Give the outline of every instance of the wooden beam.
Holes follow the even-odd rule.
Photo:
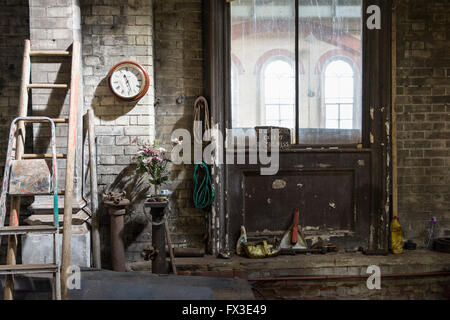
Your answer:
[[[396,93],[397,89],[396,82],[397,58],[396,51],[397,46],[396,35],[397,30],[396,26],[397,20],[396,13],[396,7],[393,7],[392,14],[392,117],[392,182],[392,202],[393,216],[398,218],[398,180],[397,157],[397,128],[396,105]]]
[[[19,103],[19,109],[18,116],[23,117],[27,116],[29,97],[27,87],[30,82],[30,49],[31,47],[30,40],[25,40],[24,45],[24,49],[22,69],[21,84]],[[18,121],[18,139],[15,140],[16,148],[16,152],[15,159],[20,160],[24,152],[25,130],[25,126],[23,121]],[[7,261],[7,265],[16,265],[17,243],[17,235],[10,235],[8,238]],[[11,226],[19,226],[20,202],[20,197],[14,196],[11,201],[11,208],[9,224]],[[4,300],[13,300],[14,283],[12,275],[7,275],[6,278],[4,292]]]
[[[71,79],[70,86],[71,90],[70,94],[69,117],[68,139],[67,146],[68,151],[67,158],[65,181],[64,214],[63,233],[61,279],[62,299],[67,300],[68,298],[68,270],[70,266],[70,258],[72,227],[72,208],[74,188],[74,179],[76,147],[77,125],[78,103],[79,88],[80,68],[80,57],[81,53],[79,41],[73,41],[72,54]]]
[[[28,84],[28,86],[27,87],[31,89],[67,89],[68,87],[68,85],[66,84]]]
[[[69,51],[31,51],[30,54],[30,56],[71,56],[71,52]]]

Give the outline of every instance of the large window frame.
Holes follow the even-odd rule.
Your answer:
[[[367,14],[365,12],[370,2],[380,2],[381,0],[377,1],[363,0],[362,19],[362,61],[361,70],[359,66],[355,66],[356,61],[349,58],[352,54],[351,52],[345,53],[350,56],[335,55],[330,59],[341,58],[350,63],[355,73],[354,83],[355,87],[354,103],[356,106],[353,119],[353,130],[361,130],[360,134],[360,142],[351,142],[343,136],[342,142],[330,142],[318,143],[300,142],[300,132],[305,129],[300,128],[300,106],[301,84],[303,75],[298,43],[299,43],[299,24],[300,20],[299,7],[299,0],[293,0],[295,3],[295,52],[292,58],[294,59],[293,64],[295,72],[295,129],[292,133],[294,142],[292,147],[309,148],[315,149],[324,147],[361,148],[361,146],[368,146],[370,135],[369,120],[366,114],[370,108],[364,102],[364,94],[369,85],[364,83],[365,79],[363,74],[368,67],[363,65],[368,62],[367,56],[371,53],[367,49],[367,39],[368,31],[366,27]],[[226,108],[224,115],[227,129],[233,129],[232,122],[231,97],[231,93],[227,88],[230,70],[226,63],[224,72],[227,77],[224,90],[227,92],[228,98],[225,102]],[[230,7],[232,1],[224,0],[226,3],[226,12],[225,17],[226,21],[225,30],[226,32],[225,37],[226,58],[230,60],[231,22],[231,12]],[[257,86],[261,92],[258,95],[258,104],[263,106],[263,85],[260,75]],[[321,114],[320,121],[324,122],[325,106],[324,102],[322,99],[320,112]],[[326,137],[327,133],[324,125],[319,131],[323,132],[323,136]],[[359,96],[355,89],[361,88],[362,96]],[[320,85],[323,89],[323,78],[321,75]],[[259,113],[258,118],[261,119],[263,115]],[[239,128],[233,132],[239,133]]]
[[[338,158],[342,153],[355,152],[370,153],[370,165],[366,166],[371,175],[370,190],[370,216],[371,222],[370,249],[388,248],[388,225],[385,221],[389,221],[390,172],[391,114],[392,81],[391,58],[392,51],[391,42],[392,0],[363,0],[363,12],[362,91],[362,143],[358,145],[333,145],[328,149],[320,145],[307,146],[297,145],[286,151],[282,151],[279,157],[283,158],[283,152],[298,154],[299,160],[304,153],[313,153],[319,157],[323,152],[335,154]],[[230,57],[230,0],[209,0],[203,2],[205,50],[204,90],[211,107],[212,126],[218,129],[224,135],[227,129],[232,128],[231,118]],[[233,230],[227,215],[225,192],[227,190],[229,169],[234,166],[213,164],[213,180],[217,196],[213,205],[216,216],[210,215],[208,237],[208,251],[216,253],[222,248],[230,248],[229,237]],[[367,29],[366,22],[374,13],[366,10],[373,5],[379,6],[381,13],[381,29]],[[220,156],[225,157],[223,152]]]

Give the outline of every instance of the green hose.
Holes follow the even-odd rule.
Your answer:
[[[195,165],[194,170],[193,176],[194,182],[194,192],[193,196],[194,204],[196,208],[204,209],[212,204],[215,198],[215,193],[209,171],[208,166],[205,162],[200,162]],[[204,168],[205,172],[204,177],[199,185],[199,180],[197,176],[197,172],[199,167]]]

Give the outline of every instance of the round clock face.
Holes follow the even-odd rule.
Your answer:
[[[112,68],[109,74],[109,85],[114,94],[119,98],[123,100],[130,101],[136,100],[142,97],[148,89],[149,83],[148,75],[140,65],[134,62],[126,61],[118,64]]]

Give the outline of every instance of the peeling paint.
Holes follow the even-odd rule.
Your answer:
[[[274,180],[272,184],[272,189],[277,190],[286,188],[286,184],[287,184],[285,180],[279,179],[275,180]]]
[[[298,183],[297,186],[297,187],[301,189],[301,187],[302,189],[304,185],[302,183]]]
[[[321,168],[328,168],[332,166],[329,164],[324,164],[320,163],[316,165]]]
[[[271,204],[271,199],[269,198],[267,198],[267,203],[270,204]]]
[[[370,108],[370,116],[373,121],[374,119],[374,108]]]
[[[358,165],[362,167],[366,166],[365,165],[365,161],[363,160],[358,160]]]
[[[336,203],[334,202],[329,202],[329,207],[334,208],[332,209],[336,209]]]
[[[304,165],[300,164],[293,166],[296,168],[304,168]]]
[[[370,143],[373,144],[374,142],[374,137],[371,131],[370,136]]]

